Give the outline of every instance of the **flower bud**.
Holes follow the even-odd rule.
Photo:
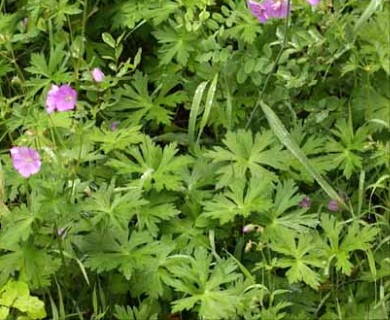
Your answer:
[[[104,81],[105,76],[103,72],[98,68],[94,68],[92,71],[92,76],[94,81],[98,83]]]

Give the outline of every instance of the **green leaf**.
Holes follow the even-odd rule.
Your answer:
[[[0,319],[7,319],[7,318],[9,314],[9,310],[10,312],[9,308],[2,306],[0,306]]]
[[[287,230],[283,233],[281,233],[279,238],[275,238],[269,245],[271,249],[286,256],[281,258],[276,261],[276,266],[283,268],[288,268],[286,275],[289,283],[295,283],[293,282],[303,281],[311,287],[317,289],[320,284],[320,274],[311,267],[315,267],[320,268],[324,266],[321,252],[317,250],[318,243],[316,243],[311,235],[306,233],[304,234],[299,234],[296,240],[293,232]]]
[[[196,44],[198,39],[196,34],[191,32],[187,32],[184,26],[176,27],[171,26],[167,26],[153,32],[153,34],[161,45],[161,49],[159,51],[159,55],[160,63],[164,65],[168,64],[175,60],[181,65],[186,65],[190,56],[190,53],[196,50],[194,44]]]
[[[269,238],[274,239],[278,237],[288,229],[297,231],[298,233],[307,232],[319,224],[318,214],[306,214],[307,209],[303,208],[299,208],[299,203],[303,196],[297,193],[298,189],[292,180],[286,180],[286,181],[279,183],[276,188],[276,192],[273,207],[269,210],[257,220],[260,224],[266,226],[263,235],[265,239]]]
[[[366,146],[367,128],[362,126],[355,132],[353,131],[352,124],[345,121],[345,119],[339,119],[336,124],[336,129],[332,130],[333,134],[337,137],[337,140],[330,137],[328,142],[326,145],[326,149],[330,154],[334,162],[342,169],[344,174],[347,179],[351,178],[352,173],[360,170],[362,166],[362,157],[357,153],[364,151]]]
[[[112,48],[115,49],[116,45],[116,41],[114,39],[109,33],[105,32],[102,35],[102,39],[104,42],[105,43]]]
[[[148,203],[140,207],[137,215],[139,227],[140,230],[147,229],[153,236],[157,236],[159,229],[158,224],[163,221],[172,219],[180,214],[180,211],[176,207],[174,203],[175,198],[165,195],[161,193],[156,193],[147,198]]]
[[[127,230],[129,220],[136,214],[137,209],[140,205],[144,205],[148,202],[142,198],[142,192],[140,188],[134,188],[123,194],[119,192],[115,192],[113,184],[109,185],[103,184],[98,191],[94,193],[83,203],[82,208],[83,210],[92,216],[91,222],[95,225],[101,225],[108,228]]]
[[[219,220],[221,224],[233,221],[236,216],[248,217],[252,212],[263,212],[267,210],[272,206],[270,196],[271,191],[273,186],[270,180],[252,178],[247,186],[245,179],[237,179],[233,184],[229,186],[229,190],[216,195],[210,200],[203,203],[204,207],[204,212],[203,216]]]
[[[336,269],[347,275],[350,275],[352,271],[353,265],[350,259],[351,256],[354,251],[359,250],[369,252],[379,230],[373,226],[366,226],[360,227],[358,223],[354,222],[349,226],[345,235],[342,234],[345,224],[341,222],[336,221],[335,217],[328,215],[324,215],[322,218],[321,225],[325,232],[327,239],[325,245],[328,257],[328,265],[335,258]],[[371,264],[370,266],[373,272],[375,272],[375,268]]]
[[[46,60],[43,54],[37,53],[32,53],[31,56],[31,67],[26,68],[26,72],[27,71],[33,74],[42,75],[47,78],[50,78],[51,73],[49,68],[46,62]]]
[[[112,106],[108,108],[109,112],[125,112],[124,117],[127,122],[137,125],[143,120],[149,121],[153,121],[158,124],[162,124],[166,125],[170,124],[174,112],[170,109],[174,109],[177,105],[186,101],[187,97],[184,91],[180,90],[176,90],[172,94],[172,90],[181,82],[177,76],[166,76],[152,93],[149,92],[149,88],[150,84],[147,75],[143,75],[140,71],[136,71],[131,85],[125,85],[123,89],[117,90],[117,93],[121,96],[118,102]]]
[[[229,288],[224,287],[241,278],[239,274],[235,272],[237,265],[233,260],[219,260],[217,264],[212,265],[212,256],[207,254],[206,250],[202,247],[195,250],[194,257],[189,256],[171,257],[171,263],[166,265],[167,270],[172,274],[172,278],[167,278],[165,281],[177,291],[182,292],[189,296],[172,302],[172,312],[179,312],[185,310],[197,309],[200,316],[209,319],[213,318],[222,319],[233,318],[236,314],[235,310],[239,307],[240,299],[239,293]]]
[[[199,114],[200,106],[204,91],[206,87],[208,82],[204,81],[204,82],[200,83],[196,89],[194,95],[191,107],[190,112],[188,127],[188,138],[191,144],[194,142],[195,133],[195,129],[198,115]]]
[[[102,145],[100,147],[106,154],[114,150],[123,150],[127,149],[131,145],[136,144],[142,141],[143,136],[141,135],[139,131],[141,127],[139,126],[135,126],[128,128],[119,128],[113,131],[113,130],[96,129],[91,132],[90,140],[97,142]]]
[[[225,148],[220,147],[216,147],[211,151],[207,152],[206,156],[211,159],[214,163],[218,163],[221,167],[217,171],[219,178],[217,187],[227,186],[236,180],[246,176],[249,172],[252,177],[276,180],[276,174],[268,168],[280,169],[284,167],[283,160],[285,153],[280,145],[276,143],[275,138],[271,131],[266,131],[262,133],[257,133],[254,137],[250,131],[240,130],[236,132],[228,132],[223,140]]]
[[[358,31],[371,16],[379,9],[382,4],[382,0],[371,0],[370,2],[363,13],[359,18],[354,27],[354,33],[358,35]]]
[[[218,80],[218,74],[216,74],[209,88],[206,98],[204,110],[200,124],[200,126],[197,139],[197,146],[199,143],[199,141],[205,127],[208,121],[212,106],[213,106],[214,97]]]
[[[322,176],[314,166],[310,162],[294,140],[293,140],[291,136],[280,120],[270,107],[266,105],[262,100],[260,104],[274,133],[279,138],[280,142],[284,144],[287,148],[302,164],[306,169],[313,177],[329,197],[336,200],[343,205],[348,209],[345,205],[343,201],[338,194],[326,180]]]
[[[10,212],[4,214],[0,236],[0,248],[11,248],[18,244],[21,241],[26,241],[32,233],[32,226],[35,219],[34,214],[24,205],[20,207],[17,207]]]
[[[131,156],[130,160],[128,156],[119,156],[119,160],[113,160],[109,161],[109,165],[117,169],[120,174],[137,174],[139,185],[148,190],[152,188],[159,192],[165,189],[168,190],[179,190],[182,184],[183,176],[182,178],[181,171],[193,160],[188,156],[175,156],[178,152],[176,144],[169,144],[162,149],[160,146],[156,146],[149,137],[145,137],[142,144],[138,147],[130,147],[127,153]]]
[[[158,320],[157,313],[154,313],[153,306],[153,300],[148,298],[143,300],[142,301],[139,306],[140,307],[129,307],[131,306],[124,307],[117,305],[115,305],[115,312],[114,314],[117,320],[140,320],[144,319],[153,320]]]
[[[27,314],[29,318],[34,319],[41,319],[46,317],[46,311],[45,313],[44,303],[36,297],[30,296],[30,292],[28,287],[26,283],[19,281],[14,281],[10,280],[3,288],[0,288],[0,305],[6,306],[6,307],[18,309],[18,310]],[[2,308],[3,310],[0,309],[0,313],[6,314],[6,308]]]
[[[149,233],[145,232],[132,232],[129,238],[129,231],[119,231],[114,234],[90,234],[80,241],[79,245],[90,254],[85,262],[86,267],[91,268],[99,273],[117,269],[128,280],[132,279],[133,273],[137,270],[145,270],[149,265],[153,266],[156,262],[156,257],[159,252],[159,242],[153,240]]]

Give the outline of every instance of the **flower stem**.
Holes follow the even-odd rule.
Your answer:
[[[283,52],[287,43],[287,39],[289,26],[289,20],[290,14],[291,0],[288,0],[287,5],[287,16],[285,21],[284,30],[284,35],[280,50],[273,64],[272,70],[271,71],[267,76],[261,91],[260,91],[258,99],[256,105],[252,111],[250,115],[246,125],[245,128],[247,130],[255,115],[260,105],[260,102],[267,88],[269,81],[271,77],[275,72],[280,59]]]

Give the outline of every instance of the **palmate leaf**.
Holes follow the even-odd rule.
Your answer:
[[[181,187],[183,178],[180,173],[192,160],[189,156],[175,156],[178,151],[176,144],[170,144],[162,148],[160,146],[156,146],[149,137],[145,136],[143,143],[139,146],[130,147],[127,152],[131,157],[129,160],[128,156],[118,155],[119,160],[113,159],[109,161],[109,165],[117,169],[119,174],[137,174],[141,184],[146,190],[154,189],[159,192],[163,190],[179,190]]]
[[[305,132],[305,128],[301,125],[297,124],[290,134],[307,157],[309,162],[314,166],[321,175],[335,168],[335,165],[332,156],[323,155],[326,150],[324,147],[326,141],[325,137],[313,135],[308,136]],[[313,176],[308,172],[300,161],[292,154],[288,154],[285,159],[286,163],[293,169],[287,172],[288,175],[295,180],[302,180],[306,182],[313,182],[314,180]]]
[[[130,145],[138,143],[142,141],[142,136],[139,131],[141,127],[136,125],[135,127],[125,128],[119,128],[115,130],[100,130],[96,129],[91,133],[90,138],[91,141],[97,142],[100,144],[100,148],[106,153],[108,153],[114,150],[123,150],[127,149]]]
[[[176,300],[172,303],[173,307],[172,312],[178,312],[195,308],[199,311],[199,316],[208,319],[227,319],[235,316],[237,307],[240,302],[240,296],[231,288],[226,289],[225,286],[230,285],[240,278],[240,274],[236,273],[237,266],[233,260],[220,260],[212,267],[212,256],[207,254],[206,250],[202,247],[196,249],[194,257],[188,256],[172,256],[171,263],[166,265],[167,270],[171,273],[172,278],[166,278],[166,283],[171,286],[177,291],[187,294],[189,297]]]
[[[115,304],[115,311],[114,315],[116,319],[121,320],[141,320],[145,319],[152,320],[157,320],[158,318],[156,311],[153,307],[155,307],[153,299],[148,298],[141,301],[140,305],[137,307],[133,307],[127,306],[126,308]]]
[[[15,208],[11,211],[5,212],[1,220],[0,243],[0,248],[5,249],[11,249],[15,247],[20,241],[26,241],[32,233],[32,225],[35,219],[34,214],[24,205]]]
[[[138,297],[145,294],[152,298],[157,298],[163,296],[165,287],[164,280],[165,279],[170,277],[165,267],[166,264],[169,264],[170,255],[175,248],[177,244],[171,240],[167,237],[162,237],[158,250],[155,255],[155,260],[153,264],[149,264],[147,267],[137,271],[137,277],[132,279],[130,284],[132,289],[132,295]]]
[[[126,230],[130,220],[136,213],[139,206],[147,204],[147,201],[142,198],[142,192],[140,188],[135,188],[123,194],[119,192],[115,192],[113,184],[109,185],[103,184],[98,191],[92,194],[82,205],[82,210],[92,216],[91,221],[93,225],[102,225],[106,228],[112,227],[110,228]]]
[[[250,14],[245,2],[236,2],[230,1],[225,3],[225,5],[221,11],[224,16],[223,20],[221,20],[225,22],[226,29],[223,34],[225,38],[238,39],[242,39],[248,43],[253,43],[257,38],[258,34],[262,32],[262,31],[257,20],[254,16]]]
[[[306,213],[308,209],[298,207],[300,201],[302,200],[303,196],[298,193],[298,189],[292,180],[285,180],[287,181],[281,182],[277,185],[273,207],[264,214],[259,216],[258,222],[266,227],[262,236],[266,239],[273,239],[278,237],[287,229],[294,230],[298,232],[305,232],[319,224],[318,214],[308,214]]]
[[[321,221],[321,225],[325,232],[326,238],[325,246],[328,257],[328,264],[335,258],[335,265],[337,270],[341,270],[344,274],[349,275],[352,271],[353,265],[350,259],[350,257],[354,251],[359,250],[366,252],[368,258],[372,254],[370,251],[372,244],[379,230],[373,226],[366,225],[361,228],[357,222],[353,222],[348,228],[344,236],[344,232],[345,224],[336,221],[335,217],[328,215],[324,215]],[[372,272],[375,272],[375,266],[370,266]]]
[[[87,236],[77,244],[89,254],[85,262],[85,266],[100,273],[103,272],[117,269],[126,279],[130,280],[135,270],[144,270],[156,263],[156,257],[159,252],[159,242],[154,240],[148,232],[132,232],[130,236],[127,230],[125,231],[118,231],[114,234],[107,234],[94,233]]]
[[[192,32],[188,32],[184,26],[177,27],[172,22],[171,25],[163,28],[159,30],[152,32],[154,36],[161,45],[159,52],[159,58],[162,65],[170,64],[174,59],[181,65],[186,65],[190,56],[190,53],[196,51],[195,45],[198,39],[198,35]]]
[[[20,279],[24,279],[32,288],[44,287],[50,285],[51,276],[57,271],[61,264],[60,259],[52,256],[40,249],[34,247],[26,242],[21,246],[7,253],[0,256],[0,286],[9,278],[11,274],[15,274],[15,272],[19,272]]]
[[[287,148],[301,163],[305,168],[313,177],[316,181],[321,187],[331,198],[336,200],[343,204],[343,201],[336,191],[332,187],[322,176],[319,172],[316,167],[313,166],[296,142],[291,136],[286,128],[278,117],[272,109],[266,104],[262,101],[260,101],[260,105],[273,131],[278,138],[280,142],[284,144]],[[348,209],[345,205],[343,206]]]
[[[154,1],[150,2],[142,0],[134,0],[130,2],[121,2],[116,5],[110,4],[110,11],[113,12],[112,23],[115,29],[126,27],[133,30],[137,23],[143,21],[153,22],[156,25],[166,21],[172,13],[176,13],[180,7],[178,2],[165,0],[163,1]]]
[[[367,135],[367,127],[362,126],[354,132],[352,127],[352,123],[347,123],[344,118],[336,122],[336,129],[332,130],[335,138],[329,138],[326,146],[326,150],[331,153],[333,160],[343,172],[344,175],[347,179],[351,177],[352,173],[358,170],[362,167],[362,158],[359,154],[365,150]]]
[[[262,179],[258,178],[252,178],[248,184],[242,179],[238,179],[229,187],[227,191],[218,194],[210,200],[203,203],[204,207],[204,211],[203,216],[219,220],[221,224],[233,221],[236,216],[248,217],[253,212],[264,212],[271,208],[272,205],[270,196],[273,186],[270,180],[266,178]]]
[[[284,233],[281,233],[279,238],[273,239],[269,246],[272,250],[287,256],[281,258],[276,261],[276,266],[283,268],[288,268],[286,275],[289,283],[292,283],[300,281],[304,282],[313,288],[318,289],[320,277],[319,273],[311,268],[314,267],[320,268],[324,267],[323,260],[323,255],[322,250],[318,249],[318,245],[313,236],[307,233],[298,235],[297,240],[294,232],[285,229]]]
[[[281,146],[277,144],[273,133],[269,130],[262,133],[257,133],[254,137],[250,131],[240,130],[236,132],[228,132],[223,140],[225,148],[215,147],[205,155],[214,161],[222,166],[217,172],[219,176],[217,187],[227,186],[237,179],[244,177],[249,173],[254,177],[264,177],[276,180],[276,175],[271,169],[279,169],[284,167],[283,161],[286,151],[282,150]]]
[[[164,220],[169,220],[179,215],[180,211],[176,207],[174,203],[175,198],[161,193],[157,193],[150,195],[147,199],[148,203],[144,205],[139,207],[137,214],[138,226],[140,230],[146,229],[150,232],[152,236],[156,236],[159,230],[158,223]]]
[[[184,102],[187,98],[183,90],[175,90],[175,92],[171,93],[172,89],[179,84],[179,79],[176,77],[167,77],[163,80],[161,85],[157,87],[153,93],[149,92],[150,83],[147,75],[142,74],[139,70],[134,75],[134,79],[130,85],[125,85],[124,88],[118,90],[117,93],[122,96],[117,103],[108,110],[111,112],[124,112],[123,118],[124,117],[133,124],[137,125],[142,121],[140,120],[152,121],[158,124],[162,124],[169,125],[173,115],[172,109],[178,104]]]

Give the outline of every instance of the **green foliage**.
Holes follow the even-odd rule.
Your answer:
[[[271,170],[268,170],[268,166],[272,168],[278,169],[283,167],[283,158],[284,152],[281,147],[275,143],[275,139],[271,131],[265,131],[263,134],[257,133],[254,138],[251,132],[241,130],[235,133],[233,132],[228,132],[223,142],[226,148],[216,147],[207,153],[208,157],[213,159],[213,162],[221,164],[221,168],[217,170],[218,178],[218,182],[217,186],[227,186],[235,180],[244,177],[250,172],[251,177],[260,179],[265,178],[275,180],[276,176]]]
[[[270,190],[272,189],[272,185],[269,179],[260,179],[252,178],[248,184],[243,180],[238,179],[231,184],[228,191],[216,195],[210,200],[204,203],[204,209],[205,211],[204,216],[219,220],[221,224],[233,221],[236,216],[248,217],[253,212],[263,212],[271,207],[270,194]]]
[[[304,0],[292,0],[289,19],[271,19],[262,25],[251,13],[245,0],[122,0],[81,1],[59,0],[9,0],[0,3],[0,318],[19,319],[192,319],[386,319],[390,309],[389,257],[390,183],[389,1],[322,1],[314,8]],[[42,158],[39,173],[23,178],[9,152],[14,145],[34,148]],[[76,109],[46,113],[48,91],[65,83],[77,91]],[[106,75],[102,79],[96,78],[96,67]]]
[[[130,160],[127,156],[118,154],[118,160],[111,160],[110,165],[116,169],[121,174],[135,174],[141,185],[147,190],[151,189],[152,187],[159,192],[164,189],[167,190],[176,190],[180,189],[182,178],[179,172],[191,162],[191,158],[188,156],[175,156],[178,150],[175,144],[170,144],[163,148],[154,144],[150,138],[146,136],[140,146],[130,147],[126,153],[131,157]]]
[[[224,287],[228,284],[238,280],[240,276],[236,271],[237,266],[232,260],[221,260],[211,269],[212,256],[207,254],[205,248],[200,248],[194,252],[194,257],[188,256],[182,256],[172,257],[173,261],[179,259],[180,263],[167,264],[167,268],[174,278],[167,281],[172,288],[189,296],[171,302],[173,305],[173,312],[192,309],[195,305],[201,317],[209,318],[211,317],[224,318],[228,318],[235,314],[234,312],[240,302],[234,288],[228,289]]]
[[[176,105],[185,101],[187,96],[181,91],[177,91],[171,94],[168,93],[178,84],[178,80],[174,77],[167,77],[150,95],[148,88],[148,77],[137,70],[134,76],[134,80],[131,86],[125,85],[123,89],[116,91],[122,97],[117,104],[109,109],[113,111],[128,112],[133,109],[131,121],[138,124],[142,120],[149,121],[153,121],[158,124],[169,124],[172,119],[173,112],[168,109],[176,107]]]
[[[297,194],[298,189],[291,180],[287,180],[283,183],[279,183],[276,187],[275,196],[273,202],[273,206],[264,212],[266,213],[260,216],[256,222],[264,226],[264,238],[278,239],[283,233],[289,231],[285,229],[294,230],[300,233],[306,233],[310,228],[314,228],[319,222],[317,213],[311,213],[307,214],[307,209],[297,207],[301,199],[302,201],[302,195]]]
[[[46,314],[43,301],[40,300],[36,297],[30,295],[29,289],[26,283],[19,281],[15,281],[9,280],[7,284],[0,289],[0,317],[5,320],[9,314],[15,309],[27,315],[23,316],[19,316],[18,319],[42,319],[46,317]]]
[[[303,281],[311,287],[317,289],[320,284],[320,274],[314,270],[313,267],[320,268],[323,264],[319,253],[318,244],[314,240],[312,236],[308,234],[300,234],[296,240],[294,234],[286,230],[281,234],[279,238],[270,244],[270,248],[274,251],[284,255],[285,256],[276,261],[276,266],[282,268],[289,268],[285,275],[290,284],[299,281]]]

